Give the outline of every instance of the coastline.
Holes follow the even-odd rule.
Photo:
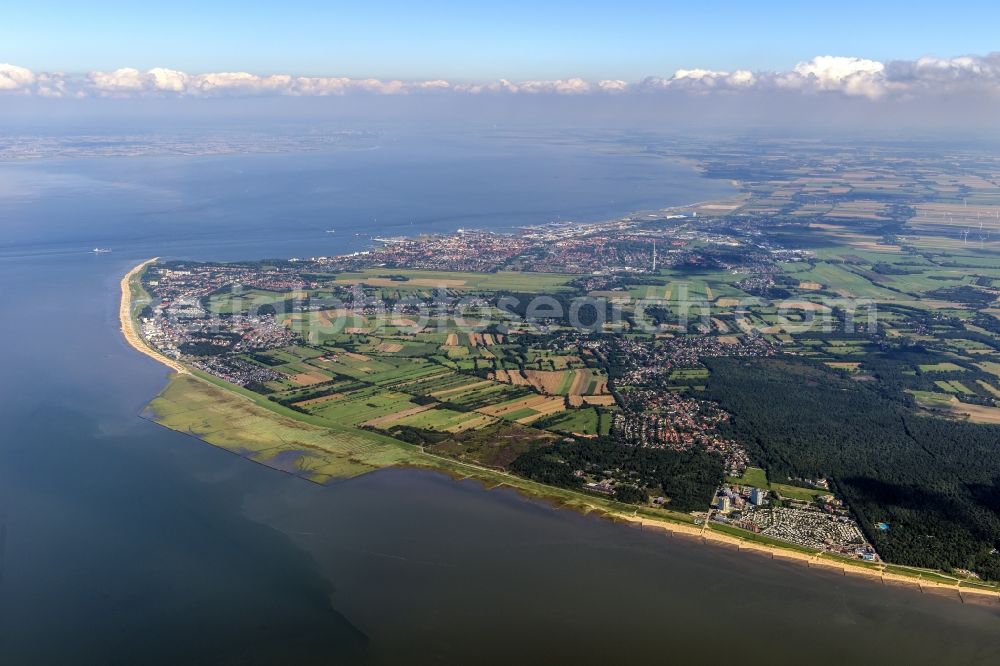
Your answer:
[[[974,595],[979,603],[1000,603],[1000,589],[989,584],[951,578],[940,570],[926,570],[883,562],[870,564],[844,558],[828,552],[809,550],[791,543],[782,543],[777,540],[767,543],[755,541],[750,533],[745,537],[719,531],[710,523],[697,524],[684,521],[681,514],[659,516],[639,515],[639,510],[623,511],[614,503],[575,490],[550,486],[464,461],[453,460],[425,453],[431,457],[460,467],[469,474],[455,474],[454,470],[419,466],[415,468],[444,474],[456,480],[476,480],[486,490],[509,488],[528,499],[554,505],[556,509],[604,518],[633,528],[697,541],[700,546],[734,549],[766,556],[773,560],[782,560],[847,576],[852,575],[885,585],[896,585],[942,596],[949,596],[965,604],[967,595]],[[955,583],[945,582],[940,578],[950,578]]]
[[[807,551],[793,544],[767,543],[756,540],[748,533],[746,537],[724,532],[709,522],[699,525],[685,522],[681,517],[639,515],[639,511],[623,511],[619,505],[605,504],[586,494],[567,489],[546,486],[502,472],[463,461],[440,458],[445,467],[462,469],[488,488],[507,486],[532,499],[555,502],[558,507],[585,513],[596,512],[610,519],[633,527],[696,539],[705,544],[767,554],[773,559],[779,558],[848,575],[858,575],[883,584],[895,584],[926,591],[946,592],[965,602],[963,595],[971,595],[1000,602],[1000,589],[984,584],[953,578],[942,572],[915,569],[887,563],[869,564],[853,561],[820,551]],[[204,381],[177,361],[161,354],[148,345],[137,331],[133,315],[134,297],[132,280],[138,277],[147,266],[156,261],[155,256],[133,267],[121,280],[120,320],[122,333],[133,348],[172,369],[179,375],[187,375]],[[254,407],[279,417],[270,406],[257,403]],[[243,397],[227,386],[222,387],[235,397]],[[449,473],[444,469],[427,465],[426,469]],[[422,454],[436,459],[440,457],[420,450]],[[212,384],[227,384],[221,381]]]
[[[916,569],[904,574],[890,569],[896,567],[907,568],[885,562],[870,566],[820,551],[807,552],[796,549],[791,543],[787,547],[756,542],[750,539],[724,533],[711,529],[710,524],[699,526],[620,513],[611,513],[611,517],[639,528],[668,533],[672,536],[679,536],[697,539],[702,543],[719,547],[735,547],[739,551],[748,551],[768,555],[773,559],[782,559],[847,575],[855,575],[886,585],[899,585],[926,591],[954,593],[959,601],[966,602],[962,595],[975,595],[1000,602],[1000,590],[980,587],[973,583],[956,579],[954,584],[923,578]],[[926,575],[942,577],[945,573],[926,571]]]
[[[137,351],[161,363],[179,374],[189,374],[188,369],[178,362],[165,356],[146,344],[137,330],[132,312],[133,308],[133,292],[131,283],[133,279],[138,277],[147,266],[157,261],[159,257],[153,257],[138,264],[125,274],[120,283],[121,295],[119,313],[120,329],[127,343]]]

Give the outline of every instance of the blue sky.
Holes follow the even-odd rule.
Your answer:
[[[1000,50],[1000,2],[880,2],[875,6],[862,2],[540,2],[507,1],[490,3],[429,1],[419,2],[182,2],[167,3],[107,2],[10,2],[0,16],[0,60],[41,71],[83,72],[128,66],[139,68],[166,67],[192,72],[225,71],[413,79],[443,78],[457,80],[553,78],[575,76],[634,80],[649,75],[665,75],[679,68],[781,70],[820,54],[849,55],[885,61],[930,55],[949,56]]]

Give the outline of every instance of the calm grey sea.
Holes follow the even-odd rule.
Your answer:
[[[42,160],[0,164],[0,284],[2,288],[0,438],[0,664],[62,664],[619,663],[630,659],[675,663],[996,663],[1000,657],[999,608],[976,606],[639,531],[430,473],[392,469],[322,488],[265,468],[138,418],[145,404],[166,384],[166,369],[128,348],[117,332],[118,279],[130,266],[149,256],[224,260],[337,253],[367,247],[369,237],[472,227],[502,229],[560,219],[601,219],[635,210],[698,201],[732,192],[726,184],[702,180],[689,167],[649,156],[603,153],[573,142],[498,141],[452,136],[387,135],[369,149],[299,154]],[[93,255],[93,246],[110,247],[112,254]]]

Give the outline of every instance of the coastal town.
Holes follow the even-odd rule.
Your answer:
[[[401,397],[352,425],[433,446],[435,438],[466,438],[510,423],[522,437],[544,443],[554,434],[569,442],[606,441],[653,455],[701,454],[727,478],[739,478],[753,461],[741,441],[725,434],[729,414],[698,394],[708,375],[704,358],[768,358],[780,352],[783,340],[735,322],[741,306],[754,303],[753,289],[773,286],[777,264],[807,260],[810,252],[772,247],[766,241],[719,230],[733,221],[689,211],[665,210],[602,223],[545,225],[512,235],[475,231],[408,239],[380,239],[370,251],[251,264],[156,263],[148,268],[141,283],[151,298],[137,314],[142,337],[166,357],[312,416],[335,418],[337,402],[349,405],[378,387]],[[873,559],[875,552],[841,504],[834,514],[818,503],[776,506],[778,492],[757,503],[758,489],[722,485],[719,497],[706,493],[711,520],[793,543],[860,559]],[[580,465],[571,475],[582,491],[647,504],[651,509],[687,505],[686,499],[669,496],[650,469],[599,462]],[[745,288],[739,297],[719,297],[708,282],[663,279],[678,272],[717,275]],[[417,373],[400,373],[403,362],[419,367]]]
[[[5,3],[0,19],[0,268],[6,292],[0,468],[0,666],[511,666],[599,666],[628,661],[751,666],[1000,666],[1000,2],[241,2],[56,2]]]
[[[879,557],[845,506],[826,489],[823,494],[815,493],[810,500],[782,497],[779,491],[735,483],[726,483],[716,494],[710,514],[711,520],[796,544],[814,550],[830,552],[871,562],[879,561]],[[801,491],[792,489],[797,494]]]
[[[874,157],[822,150],[810,164],[771,160],[766,146],[701,158],[707,175],[742,178],[743,191],[729,200],[637,213],[602,222],[561,221],[503,232],[467,229],[415,237],[375,237],[364,251],[252,262],[206,263],[177,260],[152,263],[141,273],[142,306],[134,311],[137,332],[167,363],[243,391],[262,405],[357,438],[410,445],[435,464],[445,460],[559,489],[674,520],[870,564],[897,562],[1000,576],[997,544],[965,530],[934,497],[925,505],[900,501],[914,477],[946,485],[966,510],[979,516],[983,506],[953,479],[983,479],[978,459],[989,458],[1000,413],[1000,372],[989,357],[1000,350],[999,271],[987,249],[945,239],[954,233],[953,219],[981,215],[993,196],[985,185],[957,203],[950,193],[962,169],[985,170],[983,162],[959,163],[927,180],[927,163],[917,155],[892,174],[918,195],[905,207],[866,189]],[[316,471],[316,450],[283,444],[262,451],[238,450],[265,464],[280,465],[322,483],[340,472]],[[918,534],[961,535],[966,555],[945,558]],[[359,460],[360,442],[344,450],[352,470]],[[947,202],[921,212],[920,196]],[[834,416],[846,409],[858,417],[846,425]]]

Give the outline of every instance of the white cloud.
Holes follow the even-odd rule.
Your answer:
[[[35,83],[36,79],[34,74],[31,70],[21,67],[9,64],[0,63],[0,91],[24,90],[28,89]]]
[[[606,80],[593,84],[581,78],[551,80],[530,80],[519,82],[514,82],[504,79],[493,82],[478,84],[459,84],[449,87],[454,91],[474,94],[493,93],[532,94],[551,94],[574,95],[585,94],[597,91],[613,91],[627,89],[627,82]]]
[[[923,57],[913,61],[899,61],[888,63],[886,70],[886,77],[893,85],[909,94],[933,92],[990,92],[1000,95],[1000,53],[992,53],[985,56],[964,56],[952,58]]]
[[[676,71],[673,77],[675,81],[687,79],[701,81],[714,81],[728,76],[727,72],[698,69],[687,70],[681,69]]]
[[[742,87],[751,86],[756,82],[756,77],[750,70],[738,70],[728,76],[728,80],[731,85]]]
[[[877,61],[852,57],[832,56],[818,56],[807,62],[797,64],[793,71],[797,74],[806,77],[815,77],[822,87],[835,87],[857,76],[878,76],[884,71],[885,67],[883,63]]]
[[[452,88],[457,92],[463,92],[473,94],[506,92],[513,93],[518,92],[518,86],[504,78],[498,81],[486,83],[473,83],[457,84]]]
[[[210,93],[218,91],[238,91],[251,92],[279,88],[282,83],[288,83],[274,76],[264,78],[245,72],[222,72],[199,75],[192,77],[187,88],[182,92],[195,93]]]
[[[638,88],[646,91],[669,90],[676,90],[697,93],[704,93],[726,91],[735,91],[748,88],[757,82],[758,77],[748,70],[739,70],[731,72],[701,69],[680,69],[675,72],[673,76],[669,78],[649,77],[638,84]]]
[[[434,80],[419,82],[412,85],[419,89],[430,90],[434,89],[441,90],[445,90],[451,87],[451,85],[448,81],[437,79],[439,80]]]
[[[885,65],[877,61],[853,57],[831,56],[818,56],[807,62],[797,64],[792,71],[778,77],[777,81],[780,86],[815,90],[840,92],[849,96],[880,97],[887,92],[887,83],[884,75]]]
[[[108,72],[91,72],[87,77],[92,89],[99,94],[114,95],[125,93],[168,93],[197,96],[229,94],[279,94],[297,96],[315,96],[342,95],[353,91],[383,94],[403,94],[411,91],[448,89],[451,85],[446,81],[440,80],[405,82],[397,80],[383,81],[376,79],[353,79],[345,77],[296,77],[289,75],[260,76],[245,72],[223,72],[192,75],[171,69],[155,68],[143,73],[130,67]]]
[[[37,73],[16,65],[0,64],[0,92],[11,92],[49,97],[120,96],[147,95],[200,97],[232,95],[338,96],[352,94],[396,95],[457,93],[462,94],[590,95],[598,94],[657,93],[709,95],[731,95],[752,91],[788,94],[832,94],[876,100],[884,98],[962,94],[1000,96],[1000,52],[982,56],[969,55],[951,58],[924,57],[916,60],[884,63],[857,57],[824,55],[799,63],[787,71],[714,70],[698,68],[678,69],[669,77],[650,77],[634,83],[613,79],[590,82],[581,78],[515,81],[501,79],[497,81],[453,84],[444,80],[409,81],[334,77],[306,77],[283,74],[263,76],[245,72],[222,72],[195,74],[164,68],[142,70],[126,67],[110,71],[94,71],[82,76],[70,76],[60,73]]]
[[[155,68],[147,71],[147,76],[151,79],[154,90],[174,92],[183,92],[188,84],[190,78],[186,73],[175,70],[160,68]]]
[[[34,90],[35,94],[44,97],[56,98],[77,96],[76,97],[83,95],[82,91],[73,90],[70,82],[63,73],[42,73],[36,77]]]
[[[602,91],[607,92],[621,92],[628,89],[628,82],[621,80],[602,80],[597,83],[597,87]]]
[[[580,94],[589,93],[592,89],[590,84],[581,78],[573,78],[562,80],[532,80],[514,84],[507,82],[507,88],[513,92],[532,93]]]
[[[122,68],[109,72],[89,72],[88,77],[93,88],[103,94],[124,93],[142,91],[146,86],[146,77],[139,70],[132,68]]]

